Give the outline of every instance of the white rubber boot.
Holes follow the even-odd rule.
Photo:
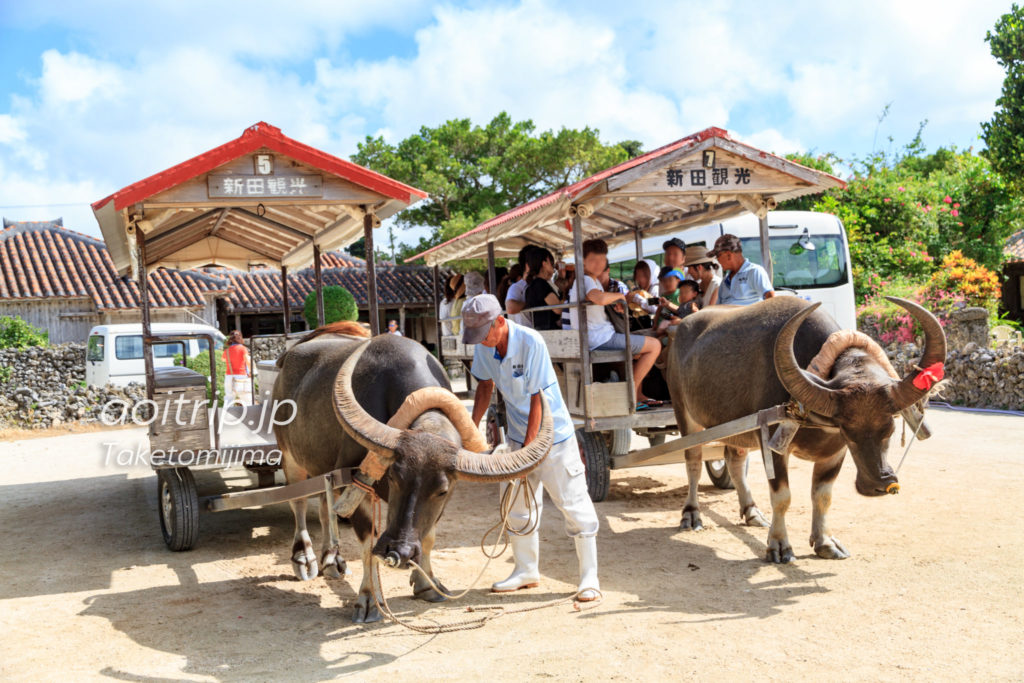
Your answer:
[[[587,537],[575,537],[575,544],[579,565],[580,580],[577,600],[581,602],[596,601],[600,596],[600,587],[597,573],[598,569],[596,535]]]
[[[519,536],[513,535],[510,542],[515,563],[514,571],[507,579],[492,584],[492,592],[512,592],[520,589],[537,587],[539,583],[539,532],[535,531],[527,536]]]

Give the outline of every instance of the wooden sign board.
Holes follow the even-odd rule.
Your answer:
[[[654,171],[622,188],[623,193],[641,193],[662,194],[689,192],[716,193],[760,193],[768,191],[782,191],[808,185],[807,183],[784,173],[736,155],[729,154],[719,150],[714,167],[704,168],[702,154],[698,154]]]
[[[212,175],[208,176],[208,194],[209,198],[300,197],[309,197],[318,198],[323,196],[323,175],[268,175],[264,176],[233,174],[229,175]]]

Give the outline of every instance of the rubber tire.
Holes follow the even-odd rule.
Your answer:
[[[712,482],[715,487],[724,490],[731,490],[736,488],[730,474],[725,459],[714,461],[705,461],[705,468]],[[744,470],[745,474],[749,474],[749,463],[750,457],[748,453],[748,457],[744,464]],[[716,472],[716,466],[720,466],[721,470]]]
[[[197,490],[194,478],[190,470],[185,467],[159,469],[157,474],[158,514],[163,538],[167,548],[174,552],[191,550],[198,540],[199,528],[199,504]]]
[[[612,456],[626,455],[630,450],[633,433],[631,429],[619,429],[609,432],[609,451]]]
[[[579,429],[576,434],[581,457],[584,464],[588,493],[593,502],[603,502],[607,497],[610,486],[610,466],[608,449],[604,434],[596,432],[589,432]]]
[[[655,434],[648,437],[650,447],[658,446],[664,444],[666,440],[666,434],[662,433],[660,434]]]

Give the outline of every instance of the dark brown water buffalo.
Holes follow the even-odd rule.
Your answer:
[[[668,382],[678,423],[683,434],[696,432],[795,399],[808,411],[811,420],[822,427],[805,426],[798,430],[787,454],[772,453],[776,478],[770,481],[773,513],[768,537],[767,560],[787,563],[794,557],[784,524],[790,500],[787,471],[788,453],[814,462],[812,481],[813,518],[810,542],[817,556],[839,560],[850,555],[829,532],[826,517],[831,501],[831,491],[848,448],[857,468],[856,490],[863,495],[875,496],[898,491],[897,479],[886,458],[897,414],[905,413],[928,393],[913,385],[918,369],[896,381],[875,357],[861,348],[847,348],[839,353],[827,379],[819,379],[804,370],[838,326],[828,314],[798,297],[780,296],[745,307],[715,306],[682,319],[669,352]],[[748,524],[768,526],[756,507],[745,477],[745,449],[759,447],[755,432],[727,439],[727,463],[739,497],[742,515]],[[919,369],[946,360],[945,336],[936,318],[913,302],[890,298],[908,311],[924,328],[926,341]],[[701,463],[700,447],[686,451],[689,490],[680,528],[695,529],[701,526],[697,492]]]
[[[365,499],[350,520],[363,548],[363,577],[353,617],[356,622],[376,621],[382,618],[374,600],[370,569],[373,557],[397,556],[402,567],[414,560],[433,578],[429,560],[437,524],[455,480],[504,481],[528,472],[538,465],[550,449],[554,430],[546,405],[539,437],[522,450],[500,455],[481,454],[462,447],[482,450],[484,441],[465,408],[453,393],[442,366],[419,344],[403,337],[383,334],[368,341],[328,334],[302,341],[281,357],[273,396],[276,401],[294,400],[296,419],[275,429],[288,483],[336,469],[361,465],[370,448],[388,469],[375,488],[387,504],[387,524],[372,548],[371,504]],[[305,522],[306,500],[291,504],[297,522],[292,552],[293,567],[299,579],[312,579],[319,569]],[[329,511],[321,499],[321,524],[325,535],[322,562],[325,576],[337,577],[345,570],[336,539],[330,539]],[[443,599],[417,571],[412,581],[416,598],[435,602]]]

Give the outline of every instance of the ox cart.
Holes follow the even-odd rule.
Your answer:
[[[312,264],[320,325],[324,320],[320,252],[344,247],[361,237],[367,242],[367,300],[371,332],[380,332],[372,231],[386,218],[427,196],[421,191],[288,138],[279,129],[262,122],[247,128],[239,138],[115,192],[91,205],[118,273],[137,282],[141,313],[147,399],[154,408],[149,423],[150,464],[157,473],[159,523],[166,546],[176,551],[192,549],[198,538],[200,512],[263,506],[325,493],[330,497],[353,480],[351,470],[338,470],[286,486],[276,486],[275,475],[282,461],[273,432],[274,415],[269,392],[276,371],[272,362],[258,364],[262,396],[254,405],[219,408],[215,341],[207,337],[210,378],[183,367],[154,369],[153,345],[181,343],[184,352],[188,336],[155,335],[152,331],[149,274],[158,267],[185,269],[215,265],[244,269],[256,265],[280,267],[284,338],[290,336],[292,303],[287,270]],[[252,475],[251,487],[200,495],[193,470],[240,469]]]
[[[666,436],[680,432],[671,405],[636,410],[631,352],[591,350],[587,329],[583,278],[579,276],[584,240],[602,239],[611,247],[632,242],[640,261],[644,237],[682,235],[687,231],[751,211],[759,217],[761,250],[759,262],[772,274],[767,212],[782,201],[843,186],[839,179],[735,141],[723,129],[709,128],[582,180],[495,217],[460,236],[409,259],[423,258],[434,270],[436,283],[439,266],[460,259],[487,259],[490,291],[496,291],[495,260],[515,257],[524,245],[544,246],[557,257],[577,263],[576,292],[580,329],[541,331],[552,358],[565,404],[578,426],[577,435],[592,500],[602,501],[608,493],[611,469],[685,462],[685,450],[702,444],[706,469],[717,487],[732,488],[719,439],[758,429],[766,439],[768,426],[800,418],[781,406],[666,443]],[[438,336],[444,358],[471,361],[474,349],[456,336],[442,336],[439,319]],[[615,363],[622,381],[595,382],[595,369]],[[650,448],[630,450],[633,433],[649,438]],[[523,311],[551,310],[552,305]],[[500,410],[494,410],[491,419],[499,420]],[[626,324],[626,350],[631,332]]]

